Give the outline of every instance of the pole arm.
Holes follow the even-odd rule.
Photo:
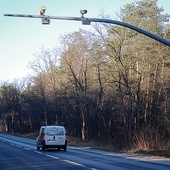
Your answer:
[[[88,20],[90,22],[98,22],[103,23],[114,24],[126,27],[136,31],[147,36],[160,42],[168,46],[170,46],[170,41],[167,40],[154,34],[149,32],[145,30],[130,24],[114,20],[106,19],[92,18],[76,17],[71,17],[55,16],[38,15],[31,15],[15,14],[4,14],[4,16],[15,17],[20,17],[37,18],[43,18],[41,19],[46,18],[51,19],[64,20],[81,21],[84,19]]]
[[[100,22],[114,24],[126,27],[136,31],[147,36],[160,42],[166,45],[170,46],[170,41],[167,40],[152,33],[140,28],[130,24],[114,20],[104,19],[102,19],[92,18],[92,21],[95,22]]]

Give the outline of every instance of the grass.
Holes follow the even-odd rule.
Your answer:
[[[157,156],[161,157],[170,158],[170,150],[154,150],[148,151],[141,150],[137,151],[134,153],[141,154],[149,156]]]

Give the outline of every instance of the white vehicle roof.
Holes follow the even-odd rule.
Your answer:
[[[48,126],[43,126],[40,128],[44,130],[43,131],[47,134],[52,135],[63,135],[67,132],[66,131],[64,126],[52,125],[46,125]]]
[[[53,127],[60,128],[61,127],[62,128],[66,128],[64,126],[56,125],[43,125],[42,127],[46,128],[47,127]]]

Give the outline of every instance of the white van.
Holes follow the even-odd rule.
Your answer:
[[[61,147],[65,152],[67,149],[67,141],[66,130],[64,126],[48,125],[46,126],[42,126],[40,129],[39,135],[36,142],[37,146],[37,150],[39,150],[41,147],[43,151],[44,150],[47,148],[56,148],[60,149]]]

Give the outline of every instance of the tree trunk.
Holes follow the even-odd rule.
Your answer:
[[[129,94],[128,101],[128,146],[131,147],[132,145],[132,124],[133,126],[132,122],[133,124],[133,120],[132,105],[132,98],[131,94]]]
[[[146,95],[146,102],[145,107],[144,120],[145,122],[147,119],[147,114],[149,106],[150,90],[150,71],[151,65],[149,62],[149,68],[148,72],[149,76],[148,74],[147,84]]]
[[[85,140],[86,138],[86,134],[85,136],[86,131],[85,133],[86,129],[86,125],[85,118],[85,114],[83,110],[84,109],[81,109],[82,115],[82,131],[81,129],[82,135],[82,140]]]

